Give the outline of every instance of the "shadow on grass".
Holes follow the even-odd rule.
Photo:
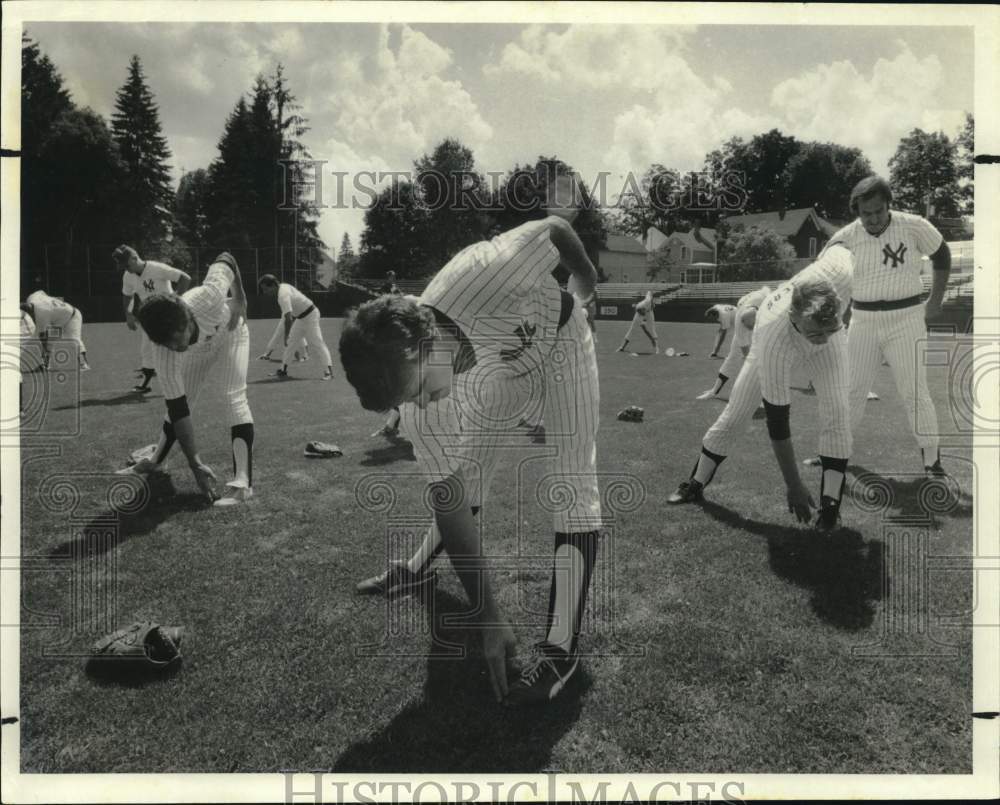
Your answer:
[[[432,642],[428,648],[427,677],[421,700],[404,708],[374,736],[354,744],[337,759],[332,772],[432,773],[489,773],[540,772],[549,766],[553,747],[578,719],[582,708],[582,697],[592,682],[582,666],[558,698],[541,707],[521,710],[505,709],[494,700],[475,633],[466,628],[444,625],[448,614],[466,613],[468,604],[437,588],[422,601],[428,617],[433,619]]]
[[[771,568],[779,577],[810,590],[813,594],[811,605],[814,612],[820,619],[838,628],[854,631],[869,627],[874,621],[874,603],[883,598],[883,543],[879,540],[865,542],[859,531],[842,527],[826,533],[805,527],[785,526],[749,520],[721,505],[706,501],[702,505],[705,512],[718,521],[730,527],[763,537],[767,540]]]
[[[65,540],[49,552],[49,558],[59,558],[100,555],[109,551],[131,538],[148,533],[179,512],[203,510],[210,508],[204,496],[199,493],[177,494],[169,475],[160,472],[145,477],[150,489],[150,500],[137,512],[121,512],[111,509],[93,518],[78,528],[73,539]]]
[[[60,411],[81,408],[85,408],[101,406],[115,406],[141,404],[145,402],[150,396],[149,394],[142,394],[130,391],[114,397],[85,399],[69,405],[54,407],[52,411]],[[160,395],[156,395],[158,399]]]
[[[847,468],[854,477],[849,489],[851,497],[863,500],[867,498],[884,503],[883,516],[900,517],[921,517],[934,520],[939,516],[948,516],[965,519],[972,517],[974,512],[974,497],[960,487],[953,478],[929,479],[922,473],[877,473],[864,467],[852,464]],[[871,492],[865,492],[865,486],[871,487]]]
[[[91,658],[84,663],[84,671],[87,677],[99,687],[112,688],[112,687],[133,689],[167,682],[175,677],[181,670],[183,663],[179,661],[162,670],[150,669],[127,660],[119,662],[98,662]]]
[[[359,462],[361,466],[380,466],[402,461],[416,461],[412,443],[404,439],[398,439],[381,447],[369,449],[366,453],[366,457]]]
[[[267,376],[254,380],[249,380],[247,385],[256,384],[283,384],[291,382],[295,382],[309,380],[310,378],[292,375],[284,378],[280,378],[273,375],[267,375]]]

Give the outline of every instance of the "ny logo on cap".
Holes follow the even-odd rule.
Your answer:
[[[901,242],[899,246],[895,251],[891,249],[889,245],[885,244],[882,251],[883,255],[883,265],[887,265],[889,259],[893,260],[892,267],[894,270],[900,263],[905,263],[904,256],[907,249],[905,244]]]

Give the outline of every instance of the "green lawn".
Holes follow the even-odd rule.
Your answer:
[[[842,529],[827,537],[797,526],[789,513],[763,421],[755,421],[708,490],[706,506],[668,507],[663,498],[691,470],[703,434],[722,406],[692,399],[711,383],[720,362],[707,358],[716,328],[697,324],[659,324],[661,345],[692,353],[685,359],[614,353],[627,322],[600,322],[602,487],[616,490],[590,600],[583,671],[552,707],[532,713],[504,711],[493,703],[471,633],[444,617],[463,607],[461,587],[444,562],[435,594],[392,604],[353,596],[354,583],[406,551],[426,514],[411,452],[368,437],[382,419],[361,409],[336,362],[337,380],[322,384],[318,360],[292,367],[297,379],[279,384],[265,377],[276,365],[256,360],[275,322],[253,321],[250,399],[256,422],[255,500],[245,507],[216,511],[201,502],[178,449],[173,470],[132,507],[114,473],[130,450],[155,440],[164,408],[159,389],[144,399],[128,394],[139,349],[124,325],[87,325],[85,331],[93,372],[50,372],[47,409],[34,412],[22,448],[21,765],[24,772],[232,772],[297,771],[654,773],[969,773],[971,769],[971,571],[959,562],[946,571],[933,557],[971,555],[973,470],[969,437],[954,434],[944,373],[932,373],[933,393],[946,434],[945,463],[964,492],[943,502],[928,489],[887,368],[858,435],[851,475],[893,475],[862,502],[845,502]],[[550,574],[551,524],[533,494],[545,465],[526,436],[481,514],[504,605],[524,650],[541,635]],[[83,672],[88,645],[112,627],[147,618],[185,627],[183,668],[170,678],[131,688],[97,681]],[[202,456],[224,476],[230,470],[222,395],[205,395],[193,412]],[[815,451],[816,398],[796,394],[791,423],[800,459]],[[302,458],[303,445],[314,438],[339,444],[343,458],[318,461]],[[618,422],[614,413],[630,403],[646,408],[644,424]],[[335,348],[341,320],[326,320],[323,332]],[[392,511],[376,511],[379,493],[393,488]],[[39,375],[25,383],[27,399],[40,397]],[[355,489],[363,478],[371,494],[363,508]],[[818,491],[818,470],[802,469]]]

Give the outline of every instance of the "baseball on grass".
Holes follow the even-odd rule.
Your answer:
[[[675,355],[675,351],[673,347],[668,347],[665,351],[665,353],[664,353],[666,357],[672,357]]]

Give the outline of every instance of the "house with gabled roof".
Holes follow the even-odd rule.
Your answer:
[[[645,239],[649,262],[665,262],[667,267],[657,274],[657,280],[670,283],[705,282],[713,281],[715,276],[716,234],[714,229],[701,227],[688,232],[676,231],[667,236],[656,227],[649,227]]]
[[[812,207],[797,209],[756,213],[728,217],[724,219],[729,228],[741,226],[747,229],[753,226],[770,229],[785,238],[793,247],[798,258],[813,258],[818,254],[829,239],[840,227],[820,217]]]
[[[648,282],[646,249],[638,238],[617,233],[608,233],[605,246],[598,252],[598,265],[606,277],[608,282],[619,283],[641,283]]]

